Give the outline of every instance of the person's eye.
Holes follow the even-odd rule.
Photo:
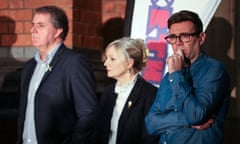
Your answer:
[[[181,34],[180,37],[183,38],[188,38],[190,35],[186,33],[187,34]]]
[[[114,61],[116,59],[114,58],[110,58],[111,61]]]
[[[39,27],[44,27],[46,25],[42,24],[39,24]]]
[[[168,38],[170,39],[174,39],[178,36],[174,35],[169,35]]]

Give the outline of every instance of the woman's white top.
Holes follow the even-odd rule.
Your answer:
[[[117,132],[119,119],[122,112],[124,106],[127,100],[130,93],[136,82],[137,78],[137,73],[132,80],[127,83],[123,85],[119,85],[118,81],[115,86],[115,92],[117,95],[117,97],[115,105],[113,110],[113,114],[111,120],[111,132],[109,136],[109,143],[107,144],[116,144]],[[127,103],[131,105],[132,102],[129,102]]]

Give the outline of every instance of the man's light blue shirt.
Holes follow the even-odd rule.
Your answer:
[[[26,112],[25,120],[24,124],[23,137],[23,144],[37,144],[36,132],[35,125],[34,115],[35,103],[34,99],[35,99],[36,92],[38,89],[40,83],[46,71],[51,71],[52,67],[50,64],[55,54],[59,48],[61,44],[62,43],[60,43],[47,54],[46,59],[45,61],[42,61],[40,57],[40,53],[38,51],[35,56],[36,57],[34,57],[37,63],[33,74],[31,79],[28,91],[28,96]]]

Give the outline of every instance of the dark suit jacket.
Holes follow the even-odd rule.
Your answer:
[[[62,44],[56,53],[50,65],[52,66],[52,71],[47,71],[44,76],[35,95],[35,118],[36,136],[39,144],[68,144],[72,143],[85,144],[91,132],[94,121],[96,117],[96,108],[97,104],[95,92],[95,86],[92,72],[88,63],[80,54],[73,52],[73,50],[67,48]],[[33,58],[26,63],[23,68],[21,82],[21,92],[18,123],[18,144],[22,143],[22,138],[27,101],[29,84],[36,65],[35,59]]]
[[[146,115],[150,108],[150,107],[154,100],[157,90],[157,88],[145,81],[142,77],[138,76],[136,83],[129,96],[124,107],[121,115],[119,121],[117,135],[117,144],[157,144],[159,137],[154,136],[150,136],[146,133],[146,129],[144,119]],[[117,96],[114,92],[114,84],[106,88],[103,94],[100,99],[101,111],[99,116],[98,121],[97,127],[92,139],[94,139],[93,143],[100,144],[107,144],[109,140],[111,120],[113,110]],[[128,103],[130,100],[132,104],[129,108]]]

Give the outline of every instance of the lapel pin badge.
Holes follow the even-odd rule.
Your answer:
[[[47,64],[46,67],[47,67],[47,71],[51,71],[50,72],[53,70],[53,66],[52,66],[49,64]]]

